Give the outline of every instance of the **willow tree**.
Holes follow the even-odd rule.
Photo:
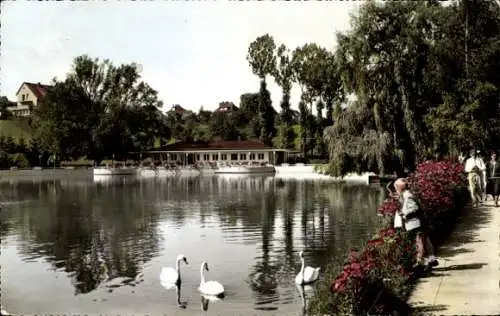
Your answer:
[[[392,2],[382,5],[371,2],[362,6],[358,15],[352,21],[353,28],[346,34],[338,34],[337,64],[345,91],[356,95],[358,102],[353,106],[361,109],[347,110],[341,117],[341,121],[336,123],[326,131],[326,137],[329,147],[332,171],[338,175],[349,171],[334,166],[345,165],[344,159],[356,161],[365,160],[377,162],[375,166],[369,164],[366,168],[382,173],[391,171],[402,172],[405,167],[411,167],[419,157],[424,148],[423,121],[419,100],[423,81],[423,74],[429,66],[427,61],[429,46],[432,39],[432,24],[427,13],[430,9],[426,3],[404,3]],[[343,148],[344,141],[335,136],[340,134],[344,124],[358,125],[360,118],[351,114],[357,110],[368,111],[371,115],[361,121],[363,127],[354,135],[363,138],[362,146]]]

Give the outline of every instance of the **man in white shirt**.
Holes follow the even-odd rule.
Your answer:
[[[482,194],[482,187],[486,185],[486,167],[482,159],[476,155],[476,151],[472,150],[470,154],[472,156],[466,160],[465,165],[465,171],[468,175],[469,188],[473,204],[473,206],[477,206],[482,199],[481,192]]]

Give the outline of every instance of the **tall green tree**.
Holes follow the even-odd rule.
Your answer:
[[[434,70],[428,80],[431,89],[437,91],[443,91],[440,95],[439,106],[432,109],[425,119],[430,128],[433,148],[436,153],[443,155],[461,150],[468,147],[493,148],[500,142],[500,99],[500,79],[498,75],[500,68],[500,4],[492,0],[484,1],[464,0],[439,10],[440,14],[436,24],[436,31],[443,35],[435,37],[435,44],[432,48],[434,59],[439,66]]]
[[[333,92],[327,98],[331,107],[335,98],[333,87],[326,87],[333,82],[326,71],[332,69],[330,63],[332,63],[331,53],[324,48],[314,43],[309,43],[295,49],[292,54],[292,58],[291,62],[292,66],[294,80],[298,83],[301,89],[301,103],[299,103],[299,110],[301,118],[300,138],[305,155],[308,155],[308,151],[318,147],[317,144],[323,142],[322,137],[317,137],[323,134],[323,120],[321,119],[324,106],[323,98],[327,96],[326,92]],[[318,123],[314,122],[313,109],[313,104],[319,104],[318,119]],[[331,108],[329,112],[329,116],[331,113]]]
[[[293,70],[291,62],[290,52],[283,43],[277,48],[277,66],[274,71],[273,74],[275,81],[282,89],[283,94],[281,104],[281,112],[279,116],[279,120],[276,120],[278,132],[276,144],[279,148],[284,148],[288,149],[293,148],[293,143],[295,135],[292,126],[292,114],[290,102],[291,91],[293,82]]]
[[[259,105],[258,113],[259,117],[258,125],[260,130],[258,136],[265,143],[270,144],[270,143],[275,132],[274,126],[275,118],[275,111],[272,106],[272,102],[269,91],[267,90],[266,77],[267,75],[271,75],[275,72],[276,64],[276,57],[275,53],[276,45],[273,38],[268,34],[256,38],[256,40],[250,43],[247,56],[248,61],[253,73],[260,78]]]

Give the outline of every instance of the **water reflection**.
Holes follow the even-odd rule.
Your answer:
[[[184,309],[187,307],[188,301],[185,301],[181,300],[182,281],[178,281],[180,282],[174,283],[160,282],[163,288],[167,290],[175,290],[176,292],[176,303],[178,307]]]
[[[309,298],[313,295],[314,291],[313,287],[310,285],[302,285],[296,284],[296,287],[300,296],[301,300],[302,309],[301,310],[301,315],[305,316],[307,313],[308,302]]]
[[[57,272],[62,272],[69,278],[75,295],[92,294],[97,296],[112,295],[130,304],[142,305],[145,297],[163,307],[168,304],[171,314],[179,307],[189,309],[187,301],[198,298],[199,271],[190,267],[183,270],[183,283],[168,289],[176,291],[175,303],[164,303],[166,292],[158,280],[162,265],[181,252],[194,260],[195,266],[204,258],[214,266],[214,279],[223,280],[231,290],[226,298],[231,304],[217,304],[216,311],[223,314],[232,311],[230,306],[240,306],[239,314],[253,314],[252,310],[267,311],[271,314],[284,313],[305,309],[307,298],[295,286],[294,278],[300,269],[298,251],[303,250],[307,265],[323,268],[334,252],[341,261],[349,248],[360,244],[366,237],[371,235],[379,220],[374,211],[385,193],[381,189],[308,181],[276,180],[271,177],[178,177],[147,179],[128,177],[113,177],[99,180],[85,175],[77,179],[59,178],[0,182],[0,198],[5,209],[1,213],[0,237],[16,248],[23,263],[15,268],[21,271],[29,269],[32,261],[45,261]],[[66,295],[65,284],[56,289],[44,274],[37,274],[32,286],[55,291],[76,309],[86,310],[85,299],[78,300]],[[108,300],[99,304],[100,313],[114,312],[122,306]],[[47,313],[57,311],[58,301],[48,293],[42,297],[47,306],[55,306]],[[1,256],[2,268],[14,267],[13,259]],[[148,304],[148,314],[166,313],[154,304]],[[7,282],[2,282],[2,291],[18,281],[15,276],[9,276]],[[213,297],[201,297],[202,309],[206,310]],[[18,313],[29,313],[21,304]],[[34,302],[33,308],[43,308]]]
[[[135,280],[143,264],[158,252],[158,236],[153,223],[157,222],[157,214],[154,209],[144,207],[139,200],[109,199],[116,195],[98,186],[91,193],[88,185],[81,188],[66,184],[61,181],[46,181],[33,185],[29,183],[20,183],[15,186],[16,195],[22,193],[23,197],[33,201],[26,205],[18,205],[19,217],[19,235],[24,242],[19,244],[20,251],[26,261],[32,261],[42,257],[53,265],[56,270],[62,269],[70,275],[76,294],[85,294],[95,289],[103,282],[118,278],[118,284],[134,286],[142,280]]]
[[[210,303],[213,303],[221,301],[225,298],[216,296],[208,295],[200,295],[201,297],[201,308],[203,311],[207,311]]]

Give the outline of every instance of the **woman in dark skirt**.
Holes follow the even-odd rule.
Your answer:
[[[500,185],[500,162],[497,158],[497,155],[494,151],[491,156],[491,160],[487,164],[487,178],[488,178],[487,182],[486,193],[492,195],[496,207],[500,206],[499,205]]]

